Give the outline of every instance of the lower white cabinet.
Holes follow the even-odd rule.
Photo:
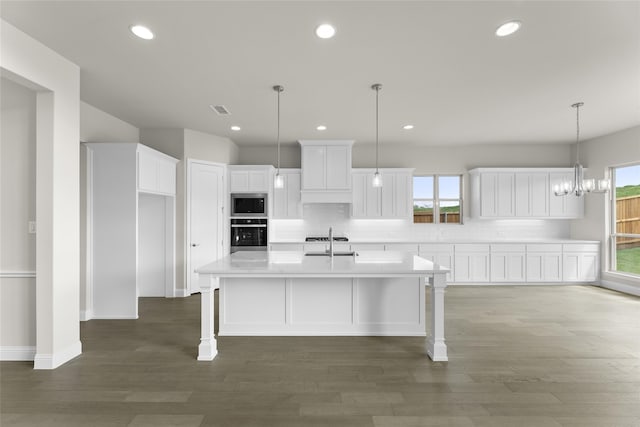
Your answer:
[[[418,247],[418,255],[435,263],[450,269],[450,273],[447,274],[447,281],[453,282],[455,278],[454,273],[454,244],[436,243],[432,244],[420,244]]]
[[[490,247],[490,278],[491,282],[508,282],[512,283],[523,282],[527,279],[525,278],[526,264],[526,246],[523,244],[492,244]]]
[[[562,248],[562,244],[527,244],[526,272],[526,282],[561,282],[563,277]]]
[[[489,245],[485,244],[455,244],[454,270],[455,282],[473,282],[471,283],[489,282],[490,261]]]
[[[563,244],[563,275],[562,280],[565,282],[592,282],[597,280],[598,276],[599,253],[597,244]]]

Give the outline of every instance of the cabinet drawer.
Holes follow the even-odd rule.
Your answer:
[[[534,252],[561,252],[562,250],[562,244],[527,244],[526,247],[527,252],[531,253]]]
[[[431,243],[427,244],[420,244],[419,247],[419,252],[448,252],[452,253],[454,250],[454,245],[452,244],[446,244]]]
[[[491,247],[491,252],[525,252],[526,248],[526,245],[522,244],[492,244]]]
[[[459,253],[474,252],[483,252],[488,253],[490,248],[491,247],[487,244],[456,244],[455,247],[455,251]]]
[[[563,252],[598,252],[599,250],[598,244],[563,244]]]

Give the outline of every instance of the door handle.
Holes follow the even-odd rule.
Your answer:
[[[192,243],[191,246],[194,247],[200,246],[200,244]]]

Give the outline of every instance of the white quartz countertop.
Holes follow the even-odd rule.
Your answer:
[[[435,273],[448,273],[448,269],[411,253],[394,251],[361,251],[355,256],[307,256],[301,251],[257,251],[255,252],[237,252],[226,257],[198,268],[196,272],[200,274],[208,274],[220,277],[372,277],[414,277],[429,276]]]

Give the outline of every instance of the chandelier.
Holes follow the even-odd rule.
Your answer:
[[[586,193],[603,193],[609,190],[610,184],[608,179],[585,179],[583,166],[579,162],[579,135],[580,131],[579,122],[579,109],[585,104],[582,102],[578,102],[571,105],[576,111],[576,162],[574,166],[573,180],[565,180],[559,184],[554,185],[553,190],[556,196],[565,196],[571,194],[579,197]]]

